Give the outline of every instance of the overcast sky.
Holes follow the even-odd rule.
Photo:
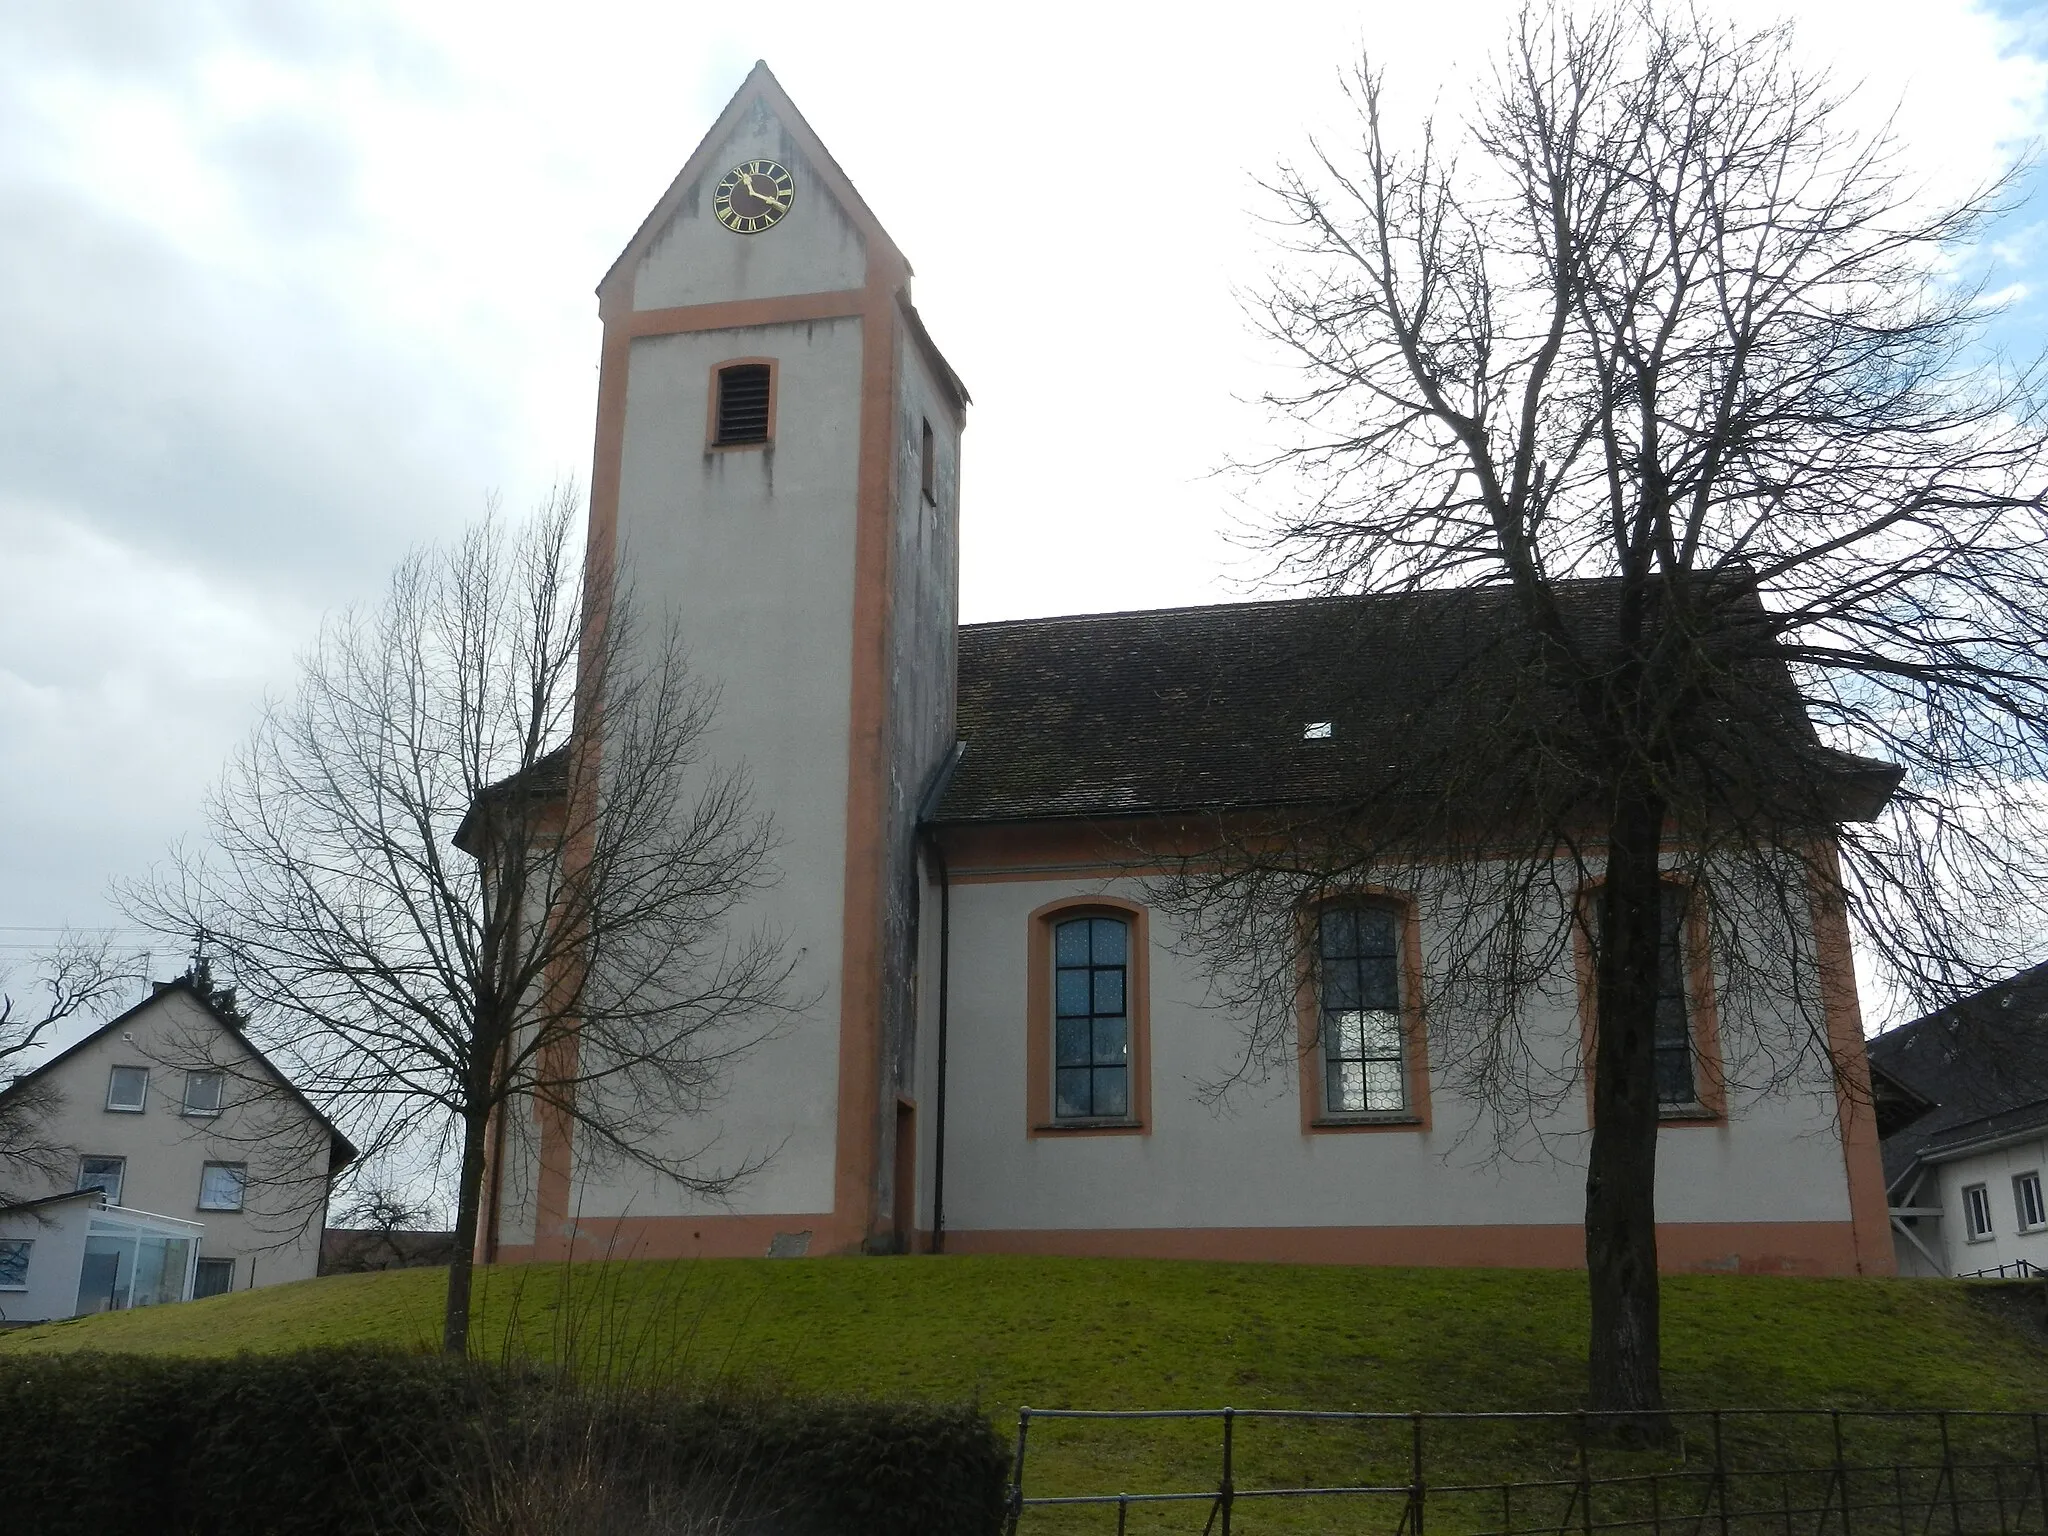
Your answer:
[[[1369,48],[1415,111],[1455,92],[1504,31],[1507,3],[1191,6],[526,4],[0,0],[0,961],[56,926],[117,924],[105,888],[197,829],[201,793],[327,608],[369,600],[407,545],[454,531],[493,495],[522,508],[558,477],[587,478],[598,340],[592,287],[757,57],[765,58],[915,265],[919,308],[974,395],[965,451],[963,597],[967,620],[1213,600],[1245,591],[1228,542],[1235,484],[1213,471],[1260,440],[1259,357],[1237,300],[1269,262],[1255,177],[1339,122],[1338,71]],[[1896,105],[1917,169],[1943,190],[1997,173],[2048,121],[2048,18],[2035,6],[1811,0],[1796,9],[1805,46],[1862,87],[1873,116]],[[2048,250],[2029,206],[1977,258],[2014,300],[2001,334],[2030,349],[2047,330]]]

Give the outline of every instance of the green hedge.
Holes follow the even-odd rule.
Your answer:
[[[217,1360],[89,1354],[22,1358],[0,1364],[0,1527],[64,1536],[378,1536],[397,1531],[515,1533],[564,1520],[563,1507],[535,1515],[532,1502],[581,1500],[565,1522],[579,1529],[666,1530],[647,1509],[715,1509],[738,1528],[851,1536],[994,1532],[1001,1522],[1006,1448],[977,1410],[955,1407],[582,1390],[541,1376],[384,1351],[340,1350]],[[602,1518],[589,1512],[592,1497],[616,1507]]]

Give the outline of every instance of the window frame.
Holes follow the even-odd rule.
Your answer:
[[[1728,1124],[1725,1067],[1720,1050],[1716,993],[1711,947],[1711,929],[1702,901],[1688,899],[1681,937],[1689,1028],[1693,1049],[1695,1100],[1689,1104],[1658,1102],[1659,1128],[1722,1127]],[[1594,1123],[1597,1052],[1597,974],[1591,940],[1596,898],[1605,880],[1596,878],[1581,885],[1573,937],[1580,1006],[1580,1045],[1588,1127]],[[1660,875],[1660,884],[1691,889],[1698,883],[1683,874],[1667,871]]]
[[[80,1153],[73,1192],[83,1192],[89,1189],[99,1189],[109,1205],[120,1206],[125,1192],[126,1156],[109,1154],[88,1154]],[[84,1183],[85,1165],[89,1162],[112,1163],[118,1165],[115,1191],[109,1194],[100,1185]]]
[[[26,1292],[29,1288],[28,1278],[29,1268],[33,1261],[33,1250],[36,1240],[32,1238],[7,1236],[0,1238],[0,1249],[18,1249],[20,1254],[20,1270],[22,1278],[18,1283],[0,1278],[0,1292],[11,1293]],[[0,1274],[4,1274],[4,1269],[0,1269]]]
[[[763,356],[744,356],[723,359],[711,365],[707,377],[706,453],[759,451],[772,447],[776,441],[779,399],[779,359]],[[768,369],[767,434],[760,440],[725,442],[719,440],[719,416],[721,396],[721,376],[726,370],[745,366],[764,366]]]
[[[2012,1179],[2018,1232],[2022,1234],[2031,1234],[2048,1230],[2048,1194],[2044,1194],[2040,1169],[2015,1174]],[[2036,1214],[2030,1221],[2028,1214],[2029,1205]],[[2031,1188],[2031,1201],[2026,1192]]]
[[[227,1073],[221,1068],[187,1069],[180,1101],[180,1115],[193,1118],[214,1118],[221,1114],[225,1104],[225,1088]],[[196,1079],[212,1078],[217,1085],[216,1102],[212,1108],[195,1108],[191,1102],[192,1088]]]
[[[1151,1128],[1149,1021],[1149,912],[1142,904],[1115,897],[1091,894],[1062,897],[1036,908],[1028,916],[1027,962],[1026,1137],[1148,1135]],[[1054,974],[1056,963],[1053,934],[1059,923],[1090,916],[1121,919],[1128,927],[1125,999],[1127,1026],[1128,1114],[1122,1118],[1060,1119],[1056,1114],[1053,1065],[1056,1026]]]
[[[196,1210],[217,1214],[239,1213],[246,1209],[248,1166],[246,1162],[233,1162],[209,1160],[202,1163],[201,1178],[195,1204]],[[208,1175],[215,1169],[233,1170],[239,1173],[236,1189],[236,1203],[232,1205],[208,1204],[206,1197]]]
[[[150,1071],[147,1066],[136,1066],[131,1064],[115,1063],[110,1065],[104,1107],[106,1113],[141,1114],[147,1111]],[[118,1074],[125,1072],[141,1073],[142,1087],[138,1101],[132,1104],[117,1104],[114,1100],[114,1087]]]
[[[1960,1191],[1964,1218],[1965,1241],[1974,1244],[1990,1243],[1996,1239],[1987,1181],[1963,1186]],[[1981,1227],[1978,1219],[1981,1212]]]
[[[1433,1123],[1426,1021],[1423,1008],[1423,972],[1418,903],[1414,894],[1372,885],[1329,893],[1303,906],[1298,913],[1299,975],[1297,991],[1298,1077],[1301,1128],[1304,1135],[1361,1132],[1428,1132]],[[1327,1104],[1327,1066],[1321,1037],[1320,924],[1324,911],[1345,906],[1391,910],[1397,922],[1396,950],[1399,961],[1400,1025],[1406,1106],[1400,1111],[1332,1111]]]
[[[936,507],[938,503],[937,491],[938,481],[937,450],[936,437],[928,417],[921,419],[919,482],[921,499],[925,505]]]

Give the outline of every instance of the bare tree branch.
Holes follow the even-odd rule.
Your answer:
[[[1489,1109],[1506,1138],[1595,1075],[1587,1207],[1594,1406],[1628,1413],[1659,1408],[1654,1183],[1658,1117],[1652,1057],[1664,891],[1676,881],[1711,952],[1731,1086],[1862,1093],[1855,1062],[1830,1036],[1822,947],[1847,917],[1905,997],[1929,1005],[2003,972],[2035,946],[2048,892],[2048,514],[2048,451],[2032,368],[2014,370],[1983,348],[1981,294],[1951,280],[1948,255],[2005,205],[2012,179],[1936,204],[1905,180],[1891,136],[1850,131],[1840,90],[1797,60],[1788,26],[1746,33],[1679,5],[1527,8],[1446,156],[1435,124],[1398,148],[1369,63],[1349,81],[1360,136],[1270,180],[1288,260],[1257,306],[1256,322],[1299,366],[1300,385],[1268,399],[1299,436],[1250,471],[1283,494],[1267,533],[1274,578],[1318,592],[1423,596],[1449,586],[1492,588],[1511,611],[1387,760],[1357,773],[1340,804],[1223,824],[1159,888],[1224,997],[1253,1018],[1238,1078],[1294,1058],[1294,1000],[1316,961],[1299,914],[1328,893],[1366,885],[1423,892],[1431,1064]],[[1571,974],[1582,945],[1594,973],[1595,1059],[1560,1061],[1522,1029],[1527,1005]],[[1378,634],[1348,662],[1362,679],[1401,655],[1399,635]]]
[[[431,1137],[454,1143],[456,1242],[444,1342],[465,1348],[471,1258],[484,1211],[486,1145],[493,1134],[515,1145],[548,1116],[573,1132],[579,1166],[628,1161],[714,1198],[755,1170],[745,1155],[721,1161],[686,1129],[720,1090],[727,1068],[790,1010],[780,936],[734,930],[734,909],[772,878],[773,828],[752,807],[743,770],[704,759],[717,693],[691,672],[673,635],[585,609],[572,553],[579,504],[564,491],[517,534],[486,518],[452,548],[420,550],[398,568],[381,608],[332,620],[308,657],[297,695],[274,706],[231,764],[209,807],[215,851],[178,859],[127,896],[138,920],[170,933],[205,929],[250,1012],[252,1037],[371,1153]],[[603,757],[577,723],[603,718]]]
[[[21,1077],[31,1055],[48,1044],[58,1025],[80,1013],[100,1008],[137,979],[130,959],[116,955],[108,941],[66,934],[16,976],[0,975],[0,1077],[15,1079],[0,1087],[0,1205],[67,1181],[75,1169],[76,1149],[54,1141],[46,1127],[62,1103],[60,1091],[47,1079]]]

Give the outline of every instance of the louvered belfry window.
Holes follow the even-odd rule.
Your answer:
[[[715,444],[720,445],[766,443],[769,437],[771,374],[769,364],[734,364],[717,372],[717,407]]]

